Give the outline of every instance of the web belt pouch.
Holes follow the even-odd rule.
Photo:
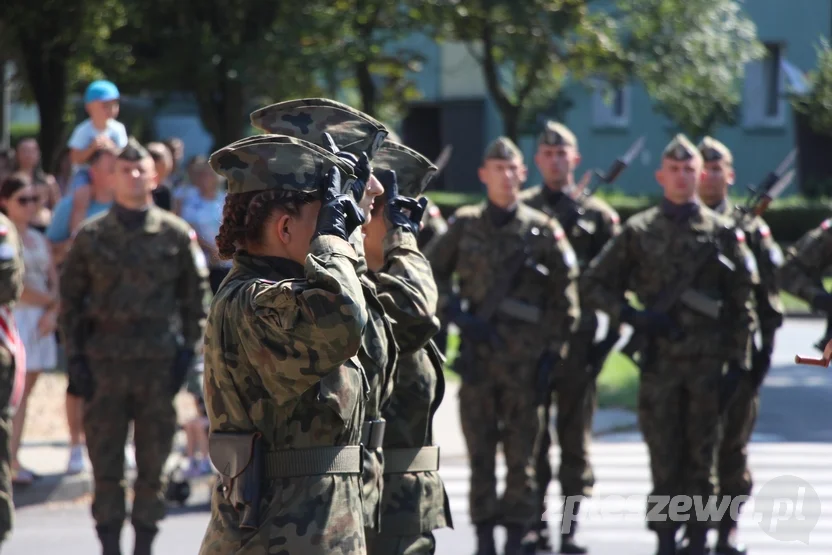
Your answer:
[[[384,475],[423,472],[439,471],[439,446],[427,446],[419,448],[394,448],[385,450],[385,460]]]
[[[365,421],[362,426],[361,442],[366,449],[374,450],[382,447],[386,426],[386,421],[383,419]]]
[[[240,528],[255,529],[259,528],[260,488],[263,481],[263,460],[262,437],[260,432],[241,433],[231,432],[212,432],[209,438],[209,456],[213,465],[218,469],[223,486],[223,494],[236,510],[241,511]]]

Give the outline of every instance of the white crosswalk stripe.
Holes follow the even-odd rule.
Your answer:
[[[799,553],[829,555],[832,550],[832,445],[820,443],[782,443],[771,437],[756,437],[749,449],[750,462],[755,484],[752,498],[743,509],[739,528],[740,540],[748,546],[750,553],[772,555]],[[590,450],[596,477],[596,489],[592,501],[582,504],[579,534],[581,541],[594,548],[591,553],[639,553],[651,554],[655,552],[655,536],[646,529],[644,497],[650,492],[649,458],[646,448],[637,434],[594,442]],[[451,533],[470,533],[468,505],[470,471],[464,457],[443,461],[440,471],[448,493],[457,531]],[[559,487],[555,480],[549,488],[550,507],[559,507]],[[501,456],[498,460],[498,492],[504,487],[505,466]],[[551,454],[555,472],[560,455],[555,447]],[[561,517],[553,515],[551,526],[556,529]],[[607,496],[622,496],[617,500]],[[623,547],[616,552],[616,545]]]

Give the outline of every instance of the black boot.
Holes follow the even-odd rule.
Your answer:
[[[576,502],[570,506],[569,502],[564,504],[564,508],[561,526],[561,542],[560,553],[565,554],[583,554],[588,553],[588,549],[575,541],[575,536],[577,529],[577,516],[580,510],[580,502]]]
[[[706,547],[707,539],[707,534],[708,528],[698,524],[689,524],[687,527],[687,535],[689,540],[687,554],[690,555],[706,555],[710,550]]]
[[[157,528],[153,528],[135,525],[134,527],[135,531],[135,538],[134,555],[151,555],[152,553],[151,547],[158,530]]]
[[[536,550],[544,552],[552,552],[551,536],[547,520],[543,517],[546,515],[547,507],[545,500],[542,505],[542,508],[540,516],[540,520],[537,524],[536,529]]]
[[[658,541],[658,548],[657,555],[676,555],[676,537],[675,539],[676,530],[671,528],[672,529],[662,529],[657,531]]]
[[[718,534],[718,538],[715,551],[718,555],[745,555],[747,552],[746,546],[736,543],[735,535],[736,536],[737,523],[727,512],[719,523]]]
[[[120,545],[121,529],[121,524],[96,525],[96,529],[102,548],[102,555],[121,555]]]
[[[496,548],[494,538],[494,522],[488,522],[486,523],[481,523],[476,525],[477,543],[477,550],[475,555],[496,555]]]
[[[524,526],[517,524],[506,524],[507,537],[504,549],[504,555],[521,555],[525,554],[523,541],[525,530]]]

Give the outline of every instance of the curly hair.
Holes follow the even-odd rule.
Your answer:
[[[291,215],[299,215],[301,204],[307,204],[315,200],[313,195],[302,193],[272,190],[231,194],[227,195],[224,203],[222,221],[216,241],[220,258],[226,260],[233,258],[238,249],[244,248],[248,245],[258,245],[262,243],[263,229],[265,224],[273,212],[279,209]]]

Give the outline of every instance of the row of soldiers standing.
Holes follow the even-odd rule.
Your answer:
[[[637,417],[649,451],[654,496],[726,496],[731,499],[752,494],[752,481],[747,462],[747,448],[757,415],[760,387],[770,366],[776,332],[784,320],[779,291],[782,286],[818,308],[832,313],[832,299],[818,279],[832,259],[832,233],[828,222],[809,234],[790,251],[787,264],[766,223],[759,216],[743,214],[727,197],[735,178],[731,151],[721,143],[707,136],[698,147],[679,134],[665,148],[656,178],[663,190],[662,202],[621,224],[617,213],[599,198],[582,194],[573,174],[581,159],[576,136],[562,124],[548,121],[539,137],[535,161],[545,183],[521,192],[527,171],[520,150],[509,140],[501,137],[489,146],[478,174],[488,193],[486,203],[460,208],[449,221],[448,231],[424,248],[443,297],[444,317],[459,328],[462,342],[455,369],[461,374],[460,411],[472,467],[470,498],[471,517],[477,528],[477,555],[495,555],[494,527],[502,524],[507,530],[506,555],[552,549],[547,522],[546,492],[553,475],[549,461],[551,405],[557,405],[555,426],[561,454],[558,476],[562,498],[560,553],[587,553],[574,537],[581,499],[592,494],[594,478],[588,454],[596,398],[595,379],[608,353],[596,339],[598,311],[607,314],[611,331],[626,322],[643,341],[635,353],[641,372]],[[658,555],[707,553],[707,530],[717,528],[716,553],[738,555],[746,551],[736,540],[737,523],[728,512],[719,521],[697,522],[691,512],[682,541],[676,540],[681,524],[668,519],[667,509],[647,504],[648,527],[658,535]],[[496,493],[495,454],[501,442],[507,466],[506,489],[501,499]],[[664,300],[679,283],[687,284],[682,299]],[[719,310],[703,310],[702,303]]]

